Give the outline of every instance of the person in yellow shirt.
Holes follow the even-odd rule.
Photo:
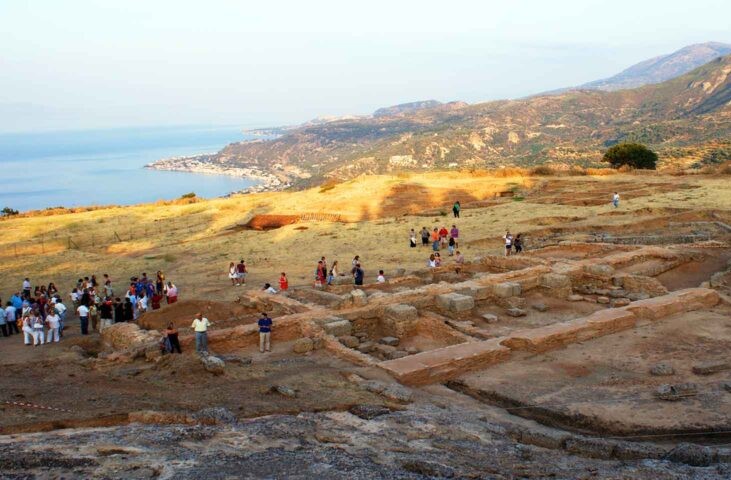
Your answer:
[[[199,353],[208,353],[208,348],[207,333],[208,327],[212,325],[207,318],[203,317],[200,312],[196,314],[194,320],[191,326],[194,329],[195,333],[196,351]]]

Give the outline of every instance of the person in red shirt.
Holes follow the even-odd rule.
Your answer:
[[[449,234],[449,231],[443,226],[439,231],[439,236],[442,249],[446,246],[447,242],[447,238]]]
[[[281,272],[281,274],[279,280],[280,291],[284,291],[288,290],[288,280],[285,272]]]

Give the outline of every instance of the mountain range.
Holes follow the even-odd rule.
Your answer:
[[[502,100],[468,105],[463,102],[440,103],[435,101],[419,102],[381,109],[375,115],[323,121],[283,130],[278,138],[231,144],[204,161],[223,167],[251,167],[266,170],[295,185],[302,187],[319,183],[328,178],[347,179],[360,174],[446,168],[479,168],[509,165],[528,166],[546,163],[589,166],[600,164],[603,149],[620,142],[635,141],[646,144],[658,152],[661,166],[676,165],[684,167],[731,158],[731,55],[714,59],[688,72],[665,81],[636,88],[615,90],[606,85],[619,83],[603,80],[596,84],[607,88],[582,89],[515,100]],[[626,82],[656,79],[678,70],[681,57],[689,59],[688,52],[706,51],[692,46],[685,53],[651,60],[630,68],[616,76]]]

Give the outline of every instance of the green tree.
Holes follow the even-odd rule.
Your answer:
[[[5,207],[0,211],[0,215],[5,216],[10,216],[19,214],[18,210],[15,210],[9,207]]]
[[[633,143],[621,143],[609,148],[603,157],[603,161],[610,163],[612,167],[617,168],[625,165],[639,169],[655,169],[658,157],[656,153],[641,144]]]

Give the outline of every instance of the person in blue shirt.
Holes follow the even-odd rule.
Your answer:
[[[354,284],[360,286],[364,285],[363,284],[364,276],[364,271],[361,267],[360,263],[356,263],[353,274],[354,276]]]
[[[20,313],[22,312],[23,304],[23,300],[19,293],[15,292],[17,293],[13,294],[10,298],[10,301],[15,308],[17,313],[16,314],[16,320],[20,318]]]
[[[262,312],[262,316],[258,321],[260,340],[260,353],[270,352],[270,340],[271,330],[273,322],[271,318],[264,312]]]

